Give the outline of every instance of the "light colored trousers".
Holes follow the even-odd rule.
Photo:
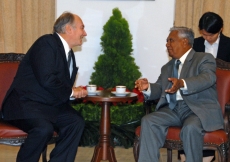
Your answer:
[[[200,120],[191,110],[185,103],[184,101],[178,101],[177,106],[172,110],[168,108],[168,106],[160,108],[160,109],[143,117],[141,123],[140,147],[139,157],[138,162],[158,162],[160,154],[159,149],[163,147],[167,133],[168,127],[171,126],[182,126],[182,129],[180,133],[180,137],[183,141],[183,145],[186,156],[186,162],[202,162],[202,158],[203,142],[204,131]]]

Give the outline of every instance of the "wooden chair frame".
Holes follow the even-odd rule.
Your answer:
[[[22,145],[27,137],[27,133],[23,132],[23,131],[16,127],[11,125],[5,121],[3,121],[0,117],[0,144],[8,145],[13,146],[18,146]],[[17,63],[18,63],[18,65],[25,55],[26,54],[18,53],[7,53],[3,54],[0,54],[0,64],[5,63]],[[46,147],[43,152],[42,155],[42,160],[43,162],[47,162],[47,147]],[[57,138],[58,138],[58,135],[55,131],[54,134],[48,144],[54,144]],[[1,117],[1,113],[0,111],[0,115]],[[2,92],[0,92],[0,93],[4,93]],[[15,70],[17,70],[16,68]],[[1,77],[0,79],[2,79]],[[1,107],[0,109],[1,111]]]

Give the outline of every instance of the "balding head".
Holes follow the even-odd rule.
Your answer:
[[[78,46],[82,45],[82,40],[87,34],[84,29],[85,26],[84,25],[81,19],[78,15],[70,13],[71,12],[64,12],[63,14],[59,16],[59,17],[56,21],[53,28],[53,31],[59,34],[68,44],[70,48],[75,47],[73,46]]]
[[[72,26],[74,26],[74,24],[75,16],[78,16],[68,12],[64,12],[63,14],[59,16],[59,17],[55,22],[53,28],[53,32],[61,33],[65,33],[65,26],[68,24]]]

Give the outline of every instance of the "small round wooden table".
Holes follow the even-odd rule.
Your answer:
[[[102,102],[101,116],[100,127],[100,135],[99,142],[95,148],[93,157],[92,158],[91,162],[99,162],[102,160],[109,160],[109,162],[117,162],[114,151],[112,144],[111,146],[111,141],[110,137],[111,133],[110,122],[110,103],[113,102],[126,102],[128,101],[137,99],[137,94],[131,92],[124,96],[117,96],[109,91],[101,91],[96,94],[96,95],[87,96],[83,99],[90,101],[97,102]]]

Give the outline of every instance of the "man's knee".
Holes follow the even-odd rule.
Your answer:
[[[204,134],[204,130],[200,127],[195,125],[190,124],[192,125],[189,125],[183,126],[180,134],[180,138],[183,140],[194,139],[198,141],[203,139]]]
[[[45,125],[42,127],[35,127],[32,132],[32,133],[36,133],[39,137],[52,137],[54,130],[54,128],[52,126],[48,125],[45,126]]]
[[[78,124],[83,130],[85,126],[85,121],[83,117],[81,116],[78,122]]]
[[[76,115],[73,121],[73,125],[79,129],[84,129],[85,125],[85,121],[83,117],[80,115]]]
[[[151,120],[149,119],[153,120],[150,114],[148,114],[149,115],[145,115],[143,118],[142,116],[141,123],[147,123]]]
[[[202,131],[200,130],[202,130],[199,126],[190,124],[182,127],[182,132],[187,134],[188,133],[195,133],[193,132],[201,133]]]

